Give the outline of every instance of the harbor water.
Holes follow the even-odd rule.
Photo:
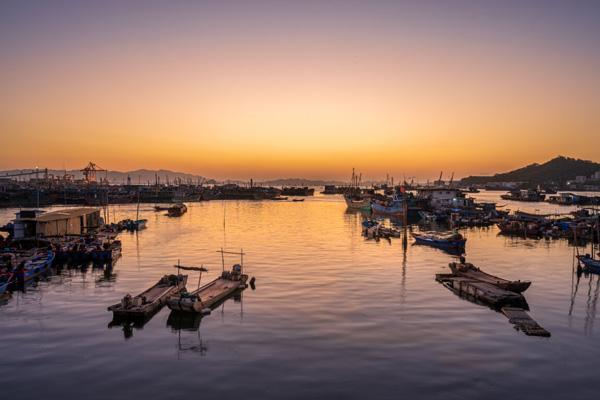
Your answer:
[[[63,268],[22,292],[16,292],[0,306],[0,385],[3,399],[59,398],[102,399],[160,398],[179,399],[190,396],[206,399],[400,399],[507,399],[597,399],[600,384],[596,378],[600,356],[600,328],[595,321],[600,290],[600,275],[574,275],[574,248],[564,240],[541,240],[499,236],[497,227],[465,229],[467,260],[489,273],[510,279],[531,280],[533,284],[525,293],[532,317],[553,335],[549,338],[530,337],[516,330],[500,312],[462,299],[435,281],[435,273],[449,272],[448,263],[457,258],[434,248],[411,244],[403,248],[401,239],[370,241],[361,236],[362,213],[348,212],[342,196],[314,196],[303,202],[247,201],[214,201],[188,204],[188,212],[178,219],[153,211],[153,205],[141,205],[140,218],[148,218],[148,228],[138,233],[121,233],[122,255],[112,270]],[[255,288],[248,288],[237,299],[230,299],[200,320],[177,318],[165,307],[142,327],[110,326],[112,315],[105,309],[128,293],[137,294],[152,285],[164,274],[175,273],[174,264],[203,265],[209,270],[202,278],[203,283],[221,274],[221,249],[244,252],[244,271],[256,279]],[[529,212],[569,212],[572,208],[539,203],[516,203],[499,200],[499,192],[484,192],[473,196]],[[135,204],[110,207],[109,218],[115,221],[136,216]],[[14,218],[15,209],[0,210],[0,226]],[[191,272],[187,288],[195,287],[198,276]],[[226,267],[240,260],[234,256],[225,257]]]

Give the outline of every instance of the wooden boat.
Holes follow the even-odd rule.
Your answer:
[[[301,199],[292,199],[292,202],[304,202],[305,199],[303,198]]]
[[[476,301],[484,303],[494,307],[499,307],[507,305],[513,305],[517,306],[526,304],[524,297],[519,293],[514,292],[502,289],[492,284],[469,278],[457,276],[453,274],[436,274],[436,280],[441,283],[450,290],[462,297],[470,298]]]
[[[461,263],[453,262],[448,265],[455,276],[467,278],[491,284],[497,287],[511,292],[522,293],[530,287],[531,283],[530,281],[511,281],[488,274],[480,270],[480,269],[469,263]]]
[[[39,254],[21,263],[17,268],[16,272],[17,278],[24,282],[29,281],[40,275],[50,268],[54,260],[55,256],[53,251],[49,251],[44,254]]]
[[[245,288],[248,276],[242,273],[242,266],[239,264],[235,264],[230,271],[223,271],[220,277],[191,292],[184,292],[177,296],[172,297],[167,300],[167,306],[172,310],[186,312],[203,312],[203,310],[209,310],[216,303],[224,299],[239,289]]]
[[[114,317],[144,318],[156,312],[164,305],[168,298],[177,294],[184,290],[187,282],[187,275],[182,275],[165,275],[154,285],[148,289],[134,297],[128,294],[118,303],[108,307],[107,310],[113,312]]]
[[[584,270],[588,272],[599,273],[600,273],[600,259],[595,259],[593,258],[588,254],[584,255],[580,255],[576,256],[580,263],[584,265]]]
[[[466,243],[466,239],[460,233],[456,232],[454,233],[446,234],[442,235],[433,233],[411,233],[417,244],[421,244],[444,248],[464,248]]]
[[[173,217],[177,217],[181,216],[185,213],[187,212],[187,207],[184,203],[180,203],[172,206],[168,208],[167,213],[168,216]]]
[[[0,295],[3,295],[8,289],[13,282],[14,280],[14,273],[12,272],[5,272],[7,273],[0,274]]]
[[[355,210],[363,210],[367,211],[371,210],[371,199],[362,195],[345,194],[344,199],[347,205],[348,209]]]

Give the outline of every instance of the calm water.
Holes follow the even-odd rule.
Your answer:
[[[182,398],[187,395],[207,399],[407,398],[414,399],[517,398],[540,399],[597,399],[600,384],[597,379],[600,351],[596,309],[600,288],[599,276],[582,276],[573,297],[573,249],[564,241],[541,241],[498,237],[496,228],[466,230],[468,260],[494,274],[513,279],[526,279],[534,281],[526,296],[533,317],[552,334],[551,338],[528,337],[514,330],[502,314],[459,298],[434,280],[435,273],[447,271],[452,256],[432,248],[409,245],[404,252],[399,238],[390,243],[367,241],[361,236],[361,214],[347,213],[341,196],[311,198],[302,203],[280,202],[213,202],[189,204],[189,212],[179,219],[171,219],[142,206],[142,216],[149,219],[148,229],[137,234],[122,234],[123,256],[115,266],[112,279],[106,279],[101,270],[65,270],[23,293],[15,294],[0,310],[0,385],[3,399],[50,398]],[[105,308],[127,293],[139,293],[165,273],[173,273],[173,263],[208,265],[209,271],[202,280],[216,276],[220,271],[220,255],[215,252],[221,247],[246,251],[246,271],[256,278],[256,290],[246,289],[241,302],[230,300],[201,321],[199,329],[168,326],[169,310],[165,308],[127,340],[121,327],[108,328],[112,316]],[[135,205],[111,208],[111,218],[134,217]],[[556,210],[557,206],[519,203],[508,208]],[[11,219],[15,210],[0,210],[0,225]],[[480,193],[477,197],[496,200],[499,193]]]

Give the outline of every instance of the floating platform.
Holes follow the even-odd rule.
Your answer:
[[[522,331],[526,335],[531,336],[550,337],[551,333],[539,325],[527,312],[527,311],[521,308],[509,307],[503,307],[501,311],[508,319],[510,323],[514,325],[517,330]]]

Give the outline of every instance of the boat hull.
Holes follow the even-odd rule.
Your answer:
[[[577,256],[578,260],[583,264],[586,271],[600,274],[600,259],[592,259],[591,257],[587,256]]]

